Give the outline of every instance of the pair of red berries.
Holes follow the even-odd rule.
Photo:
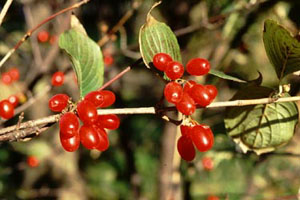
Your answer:
[[[0,102],[0,117],[4,118],[5,119],[9,119],[13,117],[14,115],[14,108],[18,106],[19,102],[19,98],[15,95],[12,95],[8,97],[8,98],[1,101]]]
[[[60,71],[55,72],[52,76],[51,80],[51,84],[54,86],[61,86],[64,82],[64,73]]]
[[[183,159],[187,161],[191,161],[195,158],[196,152],[194,146],[201,152],[205,152],[211,149],[213,145],[214,141],[214,136],[209,126],[205,125],[200,125],[191,126],[181,125],[180,127],[181,131],[181,135],[177,142],[177,149],[179,153],[182,158]]]
[[[53,43],[57,40],[57,36],[53,35],[50,35],[48,31],[44,30],[40,31],[37,35],[37,37],[38,41],[42,43],[46,43],[48,40],[50,44],[55,44]]]
[[[61,143],[63,147],[66,151],[73,152],[79,148],[80,142],[88,149],[96,149],[100,151],[105,151],[109,147],[109,143],[107,135],[105,129],[113,130],[118,128],[120,123],[119,119],[116,115],[112,114],[108,115],[98,115],[97,108],[102,108],[110,106],[115,102],[115,96],[113,92],[106,90],[99,91],[95,91],[91,92],[84,97],[84,99],[77,104],[77,115],[72,112],[68,112],[62,115],[59,122],[60,132],[60,137]],[[62,112],[67,106],[69,101],[69,97],[64,94],[58,94],[49,99],[49,108],[53,111],[58,112]],[[79,118],[84,124],[80,127]]]
[[[205,107],[209,105],[215,98],[216,97],[218,92],[216,87],[213,85],[204,85],[198,84],[194,81],[190,80],[191,81],[186,81],[183,88],[178,82],[174,81],[170,82],[165,86],[164,91],[164,95],[167,101],[176,105],[177,110],[184,114],[185,115],[190,115],[194,113],[196,109],[196,105],[200,106],[201,107]]]
[[[3,73],[1,76],[1,80],[4,84],[9,85],[15,81],[18,81],[20,77],[20,73],[18,69],[14,67],[15,68],[12,68],[8,71]]]
[[[182,64],[178,62],[173,60],[171,56],[165,53],[157,53],[153,58],[153,64],[158,70],[163,71],[164,71],[168,78],[172,80],[174,80],[178,79],[182,77],[184,73],[184,68]],[[206,59],[200,58],[194,58],[189,61],[186,66],[186,69],[189,74],[197,76],[204,75],[208,73],[210,69],[210,64]]]

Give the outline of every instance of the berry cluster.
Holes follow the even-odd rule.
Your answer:
[[[60,133],[60,140],[63,147],[66,151],[72,152],[78,149],[81,141],[81,144],[88,149],[96,149],[100,151],[105,151],[109,147],[109,143],[107,134],[105,129],[115,130],[119,127],[120,121],[118,117],[114,114],[104,115],[98,115],[97,108],[103,108],[111,106],[115,101],[115,96],[113,92],[106,90],[102,90],[100,91],[95,91],[91,92],[84,97],[84,99],[79,102],[76,107],[70,105],[70,99],[67,95],[63,94],[58,94],[52,97],[49,101],[49,107],[52,111],[57,112],[64,112],[59,121]],[[82,121],[83,125],[80,127],[79,119]]]
[[[201,85],[192,80],[185,80],[181,79],[184,73],[184,66],[180,63],[172,60],[171,56],[165,53],[158,53],[153,58],[153,64],[158,70],[166,72],[165,74],[171,81],[167,83],[164,89],[164,98],[170,103],[174,104],[179,112],[186,116],[192,115],[195,111],[197,106],[204,108],[210,104],[214,100],[218,93],[217,88],[213,85]],[[184,123],[189,125],[180,125],[182,135],[179,139],[177,145],[178,152],[184,160],[190,161],[194,159],[195,153],[194,144],[200,152],[204,152],[212,148],[214,139],[211,129],[206,125],[199,125],[189,117],[186,117],[187,121]],[[210,64],[206,59],[200,58],[193,58],[186,64],[186,70],[190,75],[199,76],[206,75],[210,69]]]
[[[7,84],[5,85],[9,85],[14,82],[19,80],[20,76],[20,73],[18,69],[14,67],[9,70],[9,71],[2,73],[1,78],[2,83]]]

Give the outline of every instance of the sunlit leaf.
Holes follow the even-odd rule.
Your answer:
[[[84,96],[91,91],[96,90],[101,87],[103,83],[103,79],[104,67],[102,55],[100,48],[96,43],[87,36],[82,33],[77,31],[73,29],[71,29],[61,34],[59,40],[59,44],[60,48],[64,49],[69,55],[73,64],[73,69],[75,70],[80,91],[80,97]]]
[[[243,151],[247,152],[248,150],[252,150],[259,154],[271,151],[277,147],[286,143],[294,136],[295,126],[298,121],[298,110],[296,104],[293,102],[276,103],[255,105],[237,107],[226,108],[225,125],[228,135],[233,138],[235,142],[239,144]],[[232,100],[243,99],[253,99],[269,97],[274,92],[272,89],[264,87],[252,86],[239,90]],[[290,94],[284,94],[285,98]]]

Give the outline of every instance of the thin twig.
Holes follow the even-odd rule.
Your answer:
[[[34,31],[35,31],[39,28],[46,23],[50,21],[59,15],[60,15],[66,12],[74,9],[79,7],[84,4],[85,4],[91,0],[83,0],[79,2],[54,14],[45,19],[33,28],[28,31],[11,50],[7,52],[7,53],[2,59],[0,62],[0,69],[3,65],[14,52],[30,37]]]
[[[7,0],[0,14],[0,27],[6,14],[13,0]]]
[[[59,121],[60,115],[58,114],[35,120],[24,122],[18,125],[18,131],[17,129],[17,125],[12,126],[0,129],[0,141],[10,141],[14,139],[21,139],[31,135],[36,132],[36,127],[42,127],[43,129],[40,129],[40,132],[47,129],[44,128],[47,127],[54,123]],[[277,99],[266,98],[246,100],[240,100],[220,102],[215,102],[208,106],[210,108],[222,107],[239,106],[255,105],[260,104],[265,104],[277,102],[285,102],[300,101],[300,96],[296,96],[294,97],[285,97]],[[98,115],[115,114],[155,114],[162,111],[175,111],[176,109],[175,107],[171,107],[161,108],[159,112],[155,107],[142,107],[138,108],[131,108],[109,109],[104,109],[98,110]]]

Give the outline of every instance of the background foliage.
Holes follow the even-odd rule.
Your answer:
[[[176,127],[172,124],[167,124],[157,117],[150,115],[128,115],[120,116],[122,121],[119,129],[109,133],[111,147],[104,153],[91,152],[82,148],[75,153],[66,153],[59,144],[57,125],[28,142],[0,143],[0,197],[7,199],[157,199],[166,199],[172,192],[176,199],[204,199],[213,194],[223,199],[297,199],[300,182],[300,137],[298,128],[291,142],[274,152],[260,156],[251,153],[241,154],[226,134],[223,120],[225,108],[201,110],[197,111],[195,118],[199,121],[210,125],[215,135],[215,146],[211,151],[197,155],[196,160],[191,163],[181,162],[180,166],[176,165],[179,158],[175,150],[173,166],[172,162],[176,133]],[[262,39],[263,21],[270,17],[296,33],[300,22],[300,2],[289,0],[282,1],[276,0],[257,1],[249,0],[200,0],[180,1],[163,0],[162,4],[151,13],[161,21],[166,22],[177,35],[181,49],[183,64],[193,57],[204,57],[210,60],[213,68],[224,71],[243,80],[252,80],[257,78],[257,70],[263,74],[262,86],[275,87],[278,83],[277,75],[266,55]],[[66,54],[55,45],[37,43],[34,33],[1,69],[1,73],[16,65],[21,72],[21,81],[7,90],[0,90],[0,99],[4,98],[15,90],[26,91],[27,98],[40,92],[50,83],[50,75],[57,70],[68,70],[71,65]],[[2,57],[17,42],[28,29],[44,18],[76,1],[50,0],[31,0],[29,1],[14,1],[0,29],[0,53]],[[139,58],[138,37],[139,29],[145,21],[147,12],[154,2],[150,0],[144,0],[117,35],[116,39],[105,44],[102,48],[103,55],[112,54],[115,60],[113,65],[105,68],[105,82]],[[120,80],[109,86],[117,95],[116,108],[128,107],[153,106],[161,97],[164,84],[157,79],[146,67],[140,65],[129,72]],[[76,11],[89,36],[96,42],[103,36],[106,25],[111,29],[123,15],[132,8],[133,1],[105,0],[101,1],[93,0]],[[54,94],[64,92],[78,99],[79,90],[73,80],[73,74],[69,73],[66,84],[62,87],[53,89],[25,112],[25,119],[35,119],[51,114],[47,106],[48,99]],[[220,92],[216,101],[229,100],[237,90],[241,88],[242,84],[224,80],[211,76],[197,78],[197,82],[215,84]],[[55,19],[40,29],[45,29],[54,35],[62,32],[68,22],[68,16],[64,15]],[[292,83],[291,96],[299,95],[299,76],[286,76],[287,80]],[[211,172],[204,170],[200,159],[205,156],[212,157],[215,166]],[[36,168],[30,168],[25,164],[28,155],[34,155],[40,159],[40,165]],[[0,127],[17,123],[17,118],[0,125]],[[175,187],[178,175],[180,175],[179,187]]]

